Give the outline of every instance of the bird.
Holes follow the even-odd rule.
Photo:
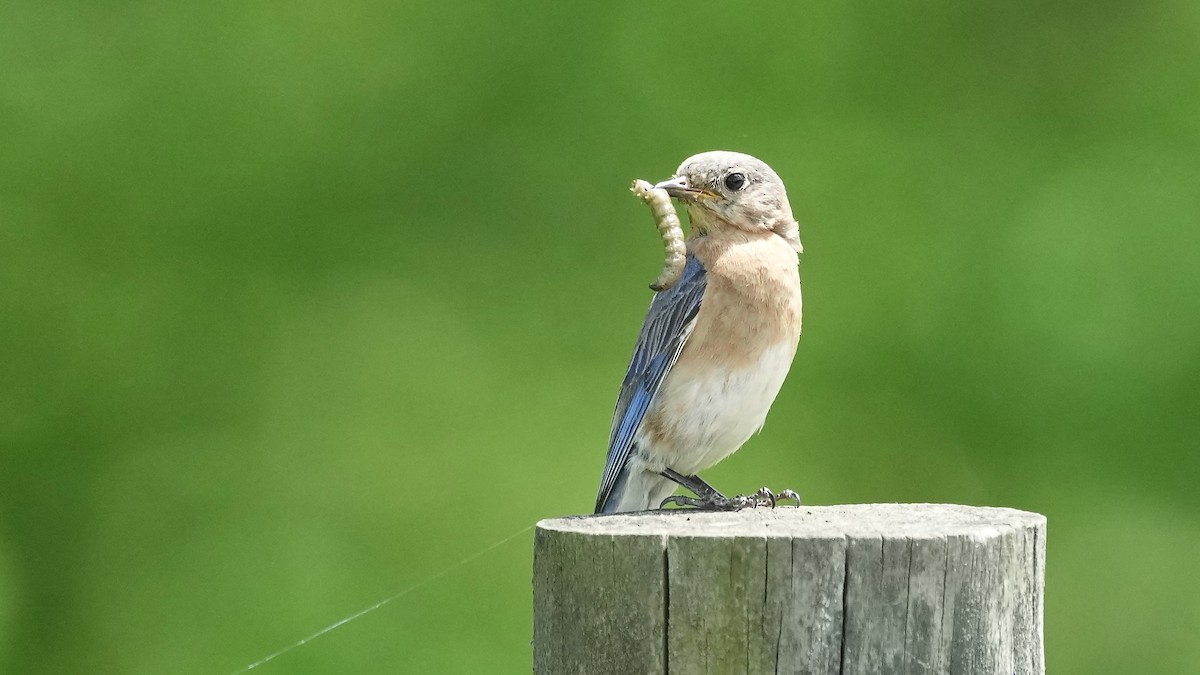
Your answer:
[[[804,250],[782,179],[765,162],[744,153],[710,150],[687,158],[671,178],[654,185],[685,206],[690,223],[683,276],[672,286],[655,294],[643,322],[615,407],[605,465],[595,505],[595,514],[641,511],[673,504],[712,509],[734,509],[785,496],[800,500],[790,489],[774,496],[766,487],[750,497],[726,497],[697,476],[738,450],[752,436],[760,431],[792,364],[801,335],[802,305],[799,254]],[[679,484],[697,496],[672,495]]]

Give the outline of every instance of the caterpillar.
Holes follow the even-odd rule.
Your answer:
[[[639,179],[632,182],[631,191],[650,207],[658,230],[661,235],[665,251],[664,266],[658,277],[650,286],[653,291],[660,292],[666,290],[678,282],[684,269],[686,261],[686,246],[680,221],[666,190],[655,188],[649,182]]]

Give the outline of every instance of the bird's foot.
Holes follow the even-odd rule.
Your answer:
[[[801,502],[798,494],[791,490],[784,490],[778,493],[773,492],[768,488],[764,487],[751,495],[739,495],[729,498],[715,491],[700,497],[689,497],[681,495],[673,495],[661,501],[660,508],[664,508],[669,504],[682,507],[691,507],[699,510],[722,511],[738,511],[744,508],[775,507],[782,501],[794,501],[798,507]]]
[[[757,502],[755,506],[768,506],[774,508],[784,501],[794,501],[796,508],[802,504],[800,496],[794,491],[790,489],[785,489],[776,494],[767,487],[763,487],[750,497]]]
[[[737,511],[747,507],[754,507],[758,505],[752,498],[742,495],[738,495],[732,498],[716,493],[698,497],[691,497],[680,495],[673,495],[661,501],[660,508],[665,508],[668,504],[691,507],[698,510],[715,511]]]

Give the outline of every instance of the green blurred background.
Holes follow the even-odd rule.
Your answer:
[[[1200,673],[1200,121],[1200,4],[1190,0],[1140,2],[644,3],[137,2],[9,2],[0,6],[0,671],[15,673],[227,673],[450,566],[544,517],[589,512],[599,480],[613,402],[662,257],[647,210],[626,191],[631,178],[665,179],[685,156],[708,149],[736,149],[763,157],[785,178],[802,228],[807,329],[793,370],[762,435],[706,477],[730,491],[793,486],[811,503],[925,501],[1021,507],[1049,516],[1046,643],[1052,673]],[[255,672],[527,672],[531,662],[530,532]]]

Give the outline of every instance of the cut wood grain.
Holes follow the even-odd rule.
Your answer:
[[[877,504],[745,510],[734,513],[706,513],[684,510],[552,519],[538,523],[534,559],[534,670],[538,674],[631,673],[799,673],[994,674],[1043,675],[1043,607],[1046,525],[1044,516],[1012,509],[922,504]]]

